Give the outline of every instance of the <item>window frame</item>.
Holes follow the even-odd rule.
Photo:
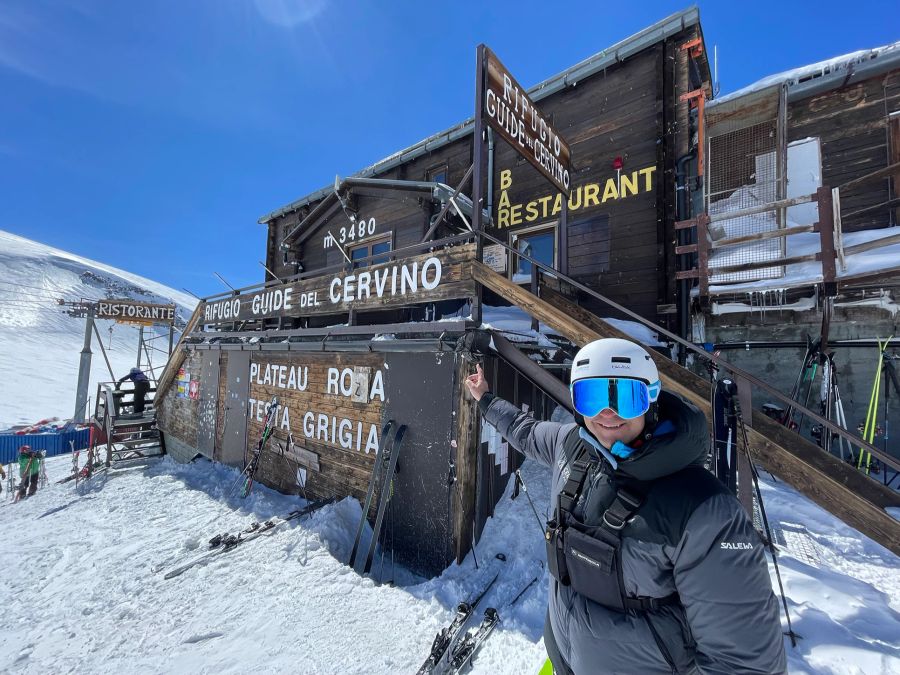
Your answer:
[[[443,184],[449,184],[449,164],[447,161],[435,165],[426,170],[425,175],[426,182],[443,182]],[[435,179],[436,175],[442,172],[445,174],[445,181],[436,181]]]
[[[375,245],[386,242],[389,244],[390,248],[384,254],[390,259],[390,255],[394,249],[394,231],[373,235],[346,248],[347,257],[350,258],[353,269],[358,269],[371,266],[371,261],[360,264],[353,260],[353,252],[366,247],[369,251],[368,255],[362,257],[367,258],[376,255],[371,250]]]
[[[559,258],[560,254],[559,247],[559,220],[555,219],[509,231],[509,246],[517,251],[517,242],[520,236],[538,233],[549,233],[552,235],[553,247],[553,256],[552,267],[559,270]],[[518,253],[511,252],[509,258],[508,273],[508,278],[518,284],[530,284],[530,280],[517,282],[514,281],[516,272],[518,265],[516,261],[518,257]]]

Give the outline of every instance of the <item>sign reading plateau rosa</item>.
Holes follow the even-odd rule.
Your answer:
[[[449,284],[443,283],[447,276],[447,264],[439,253],[340,274],[330,277],[321,277],[269,288],[258,291],[208,303],[204,311],[204,320],[208,323],[273,318],[281,316],[303,316],[344,312],[352,306],[383,307],[426,301]]]
[[[480,113],[488,124],[564,193],[569,194],[571,155],[569,146],[550,125],[547,120],[522,88],[489,48],[483,47],[485,63],[484,108]]]

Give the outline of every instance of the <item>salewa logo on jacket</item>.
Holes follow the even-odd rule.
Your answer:
[[[730,550],[751,550],[754,548],[752,543],[740,542],[723,542],[719,545],[721,549]]]

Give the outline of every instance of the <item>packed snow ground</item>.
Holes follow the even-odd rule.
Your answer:
[[[292,523],[170,580],[163,580],[165,570],[204,551],[208,538],[296,508],[299,500],[257,486],[247,501],[225,496],[237,472],[205,461],[180,466],[169,458],[117,470],[79,486],[54,483],[70,471],[70,457],[62,456],[47,461],[50,485],[22,503],[0,506],[0,521],[8,535],[0,559],[6,574],[0,592],[0,672],[198,673],[294,672],[311,673],[414,673],[426,656],[435,633],[450,620],[453,606],[471,590],[476,573],[472,556],[432,580],[420,580],[398,569],[392,576],[388,556],[381,575],[403,585],[378,584],[355,574],[346,564],[362,508],[351,498],[326,507],[305,521]],[[783,543],[780,560],[795,631],[804,637],[795,650],[787,646],[792,673],[900,673],[900,559],[843,524],[789,488],[764,476],[763,490],[777,539]],[[536,673],[545,656],[541,637],[548,581],[547,573],[510,610],[501,609],[502,623],[474,660],[475,673]],[[482,603],[482,610],[526,581],[529,562],[544,559],[543,539],[524,494],[513,502],[508,488],[476,549],[482,566],[499,551],[508,555],[500,581]],[[522,472],[540,514],[548,507],[549,471],[529,461]]]
[[[140,276],[5,232],[0,230],[0,382],[10,389],[0,396],[0,429],[23,423],[32,423],[43,417],[71,418],[74,414],[76,385],[86,320],[67,316],[56,300],[78,301],[82,299],[125,298],[154,303],[177,303],[182,320],[189,317],[197,301],[186,294]],[[113,370],[110,374],[96,337],[91,338],[93,353],[89,394],[93,398],[98,383],[121,377],[137,362],[139,328],[106,321],[97,321],[97,326]],[[162,327],[144,329],[156,372],[165,364],[168,329]],[[162,337],[149,342],[151,332]]]

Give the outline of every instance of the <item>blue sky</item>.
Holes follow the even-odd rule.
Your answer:
[[[450,3],[307,0],[165,0],[121,2],[110,0],[1,0],[0,19],[0,228],[203,295],[224,290],[213,270],[237,286],[261,281],[265,230],[257,217],[285,204],[470,116],[473,110],[475,45],[485,41],[525,86],[530,86],[689,5],[675,2],[454,2]],[[900,2],[768,2],[751,3],[700,2],[701,18],[708,47],[718,44],[721,93],[727,93],[769,74],[859,49],[900,40]]]

